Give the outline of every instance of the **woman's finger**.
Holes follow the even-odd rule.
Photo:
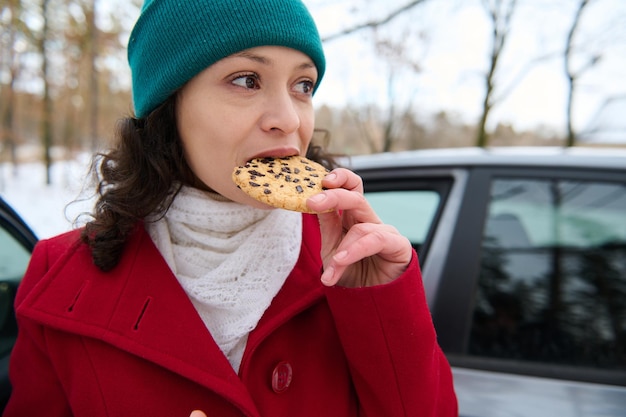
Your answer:
[[[341,188],[335,189],[328,189],[307,199],[307,206],[317,212],[325,212],[331,210],[343,210],[341,211],[351,210],[355,212],[354,217],[372,217],[376,215],[369,205],[363,194]]]
[[[363,183],[361,177],[349,170],[344,168],[336,168],[327,175],[325,177],[322,182],[322,185],[327,188],[343,188],[352,191],[363,193]]]
[[[341,210],[356,209],[365,207],[369,207],[363,195],[363,186],[361,178],[354,173],[346,169],[340,168],[334,170],[323,179],[322,184],[327,191],[319,194],[308,199],[307,204],[309,208],[317,212],[324,212],[330,210]]]
[[[412,255],[410,245],[405,237],[401,235],[392,227],[384,225],[360,224],[352,227],[325,263],[325,269],[321,279],[325,285],[335,285],[352,265],[364,261],[367,257],[374,268],[369,270],[365,268],[361,272],[362,279],[359,285],[370,285],[379,284],[390,281],[400,274],[409,262]],[[371,279],[377,282],[366,282]]]

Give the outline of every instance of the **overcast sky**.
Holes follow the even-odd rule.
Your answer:
[[[379,38],[391,38],[403,46],[404,60],[419,64],[420,71],[411,70],[407,65],[393,64],[374,50],[374,32],[367,29],[345,38],[327,42],[325,46],[328,64],[325,78],[315,98],[317,104],[375,103],[386,104],[392,99],[405,107],[410,102],[420,113],[429,114],[443,110],[458,115],[471,124],[479,117],[484,92],[482,75],[486,71],[488,62],[490,23],[479,0],[427,0],[405,16],[396,18],[378,34]],[[578,0],[519,0],[510,38],[497,74],[499,88],[496,94],[501,93],[510,85],[516,86],[493,111],[488,125],[493,126],[499,122],[512,124],[521,130],[544,126],[560,132],[564,131],[566,90],[562,54],[568,28],[572,21]],[[602,53],[602,61],[580,79],[580,86],[574,104],[576,129],[580,131],[600,123],[621,129],[620,137],[626,136],[626,19],[626,0],[593,0],[583,16],[578,39],[588,49]],[[379,18],[395,7],[406,4],[409,0],[305,0],[318,24],[323,38],[358,22]],[[598,117],[597,112],[606,98],[619,96],[622,100],[616,100]],[[578,54],[578,66],[589,55]],[[393,82],[388,82],[393,71]]]

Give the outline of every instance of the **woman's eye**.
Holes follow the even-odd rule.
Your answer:
[[[309,95],[312,94],[314,87],[314,83],[309,80],[305,80],[298,83],[297,82],[296,88],[298,92]]]
[[[249,89],[259,89],[259,82],[258,77],[254,74],[246,74],[237,77],[233,79],[232,83],[238,86],[243,87]]]

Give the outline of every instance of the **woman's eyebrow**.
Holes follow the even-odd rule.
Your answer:
[[[242,51],[242,52],[235,54],[234,57],[239,57],[251,60],[259,63],[265,65],[270,65],[274,63],[270,58],[252,53],[248,51]],[[298,65],[297,69],[303,69],[316,68],[312,61],[306,61],[299,65]]]
[[[308,61],[310,62],[305,62],[298,66],[298,70],[299,69],[305,70],[304,69],[316,68],[316,67],[313,62]]]
[[[259,55],[246,51],[242,51],[242,52],[235,54],[234,56],[248,59],[265,65],[270,65],[272,62],[272,60],[266,57]]]

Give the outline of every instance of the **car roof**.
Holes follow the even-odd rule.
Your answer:
[[[351,156],[341,160],[342,165],[355,170],[384,168],[417,167],[504,166],[567,167],[579,168],[584,167],[626,170],[626,148],[548,147],[508,147],[478,148],[468,147],[462,148],[430,149],[383,153],[367,155]]]

